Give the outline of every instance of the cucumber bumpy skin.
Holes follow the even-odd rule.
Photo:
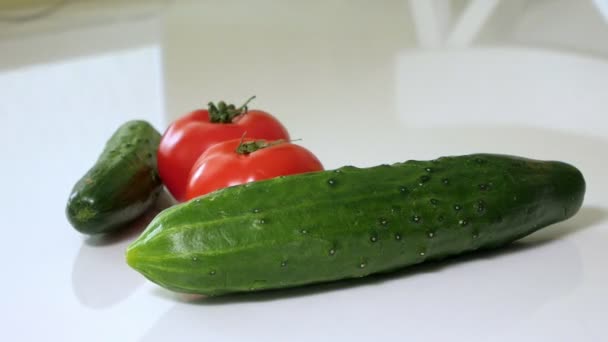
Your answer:
[[[363,169],[349,166],[334,170],[283,177],[226,188],[165,210],[156,217],[138,239],[127,248],[127,263],[153,282],[173,291],[213,296],[227,293],[282,288],[365,276],[374,273],[391,271],[429,260],[434,260],[478,249],[498,247],[519,239],[541,228],[573,216],[582,205],[586,182],[577,168],[561,162],[540,161],[504,155],[478,154],[474,155],[441,158],[431,161],[412,161]]]
[[[74,186],[69,197],[66,209],[66,214],[69,221],[75,229],[82,233],[89,234],[105,233],[118,230],[122,228],[145,212],[153,204],[160,192],[162,185],[157,169],[156,160],[156,153],[161,136],[149,123],[139,120],[133,120],[121,125],[108,141],[103,151],[95,164]]]

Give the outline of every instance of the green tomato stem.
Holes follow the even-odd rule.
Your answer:
[[[269,142],[266,140],[260,139],[262,140],[256,140],[252,141],[244,142],[244,134],[236,150],[237,154],[248,155],[256,151],[272,146],[280,144],[286,142],[283,138],[275,141]]]
[[[254,95],[247,100],[244,104],[237,108],[232,104],[227,104],[223,101],[221,101],[216,105],[212,102],[208,102],[208,110],[211,123],[232,123],[232,120],[237,116],[244,114],[248,112],[248,105],[256,96]]]

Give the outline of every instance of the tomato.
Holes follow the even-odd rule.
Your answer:
[[[212,146],[220,142],[241,137],[245,134],[251,138],[272,140],[289,139],[288,131],[278,120],[269,113],[259,110],[248,110],[247,105],[252,98],[239,108],[220,102],[216,107],[213,103],[209,103],[209,109],[202,109],[196,110],[180,118],[171,124],[163,135],[161,139],[157,154],[158,169],[161,178],[166,187],[176,200],[180,201],[184,200],[189,173],[198,157]]]
[[[234,139],[214,145],[201,155],[192,168],[189,179],[185,198],[188,200],[222,188],[276,177],[323,170],[322,164],[313,153],[301,146],[285,141],[268,142],[264,140],[240,139]]]

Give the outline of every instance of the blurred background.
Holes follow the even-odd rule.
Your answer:
[[[150,119],[162,131],[173,118],[221,99],[239,104],[251,95],[258,95],[253,105],[277,115],[303,144],[316,151],[328,167],[398,161],[407,158],[428,158],[438,154],[480,151],[490,144],[503,152],[537,154],[530,146],[562,139],[561,134],[582,134],[589,139],[605,138],[603,118],[608,105],[608,65],[608,18],[606,1],[535,0],[435,1],[401,0],[259,1],[115,0],[1,0],[0,5],[0,93],[4,99],[0,109],[2,119],[29,114],[37,119],[26,124],[47,131],[42,122],[64,120],[79,126],[79,136],[94,140],[89,145],[97,147],[108,137],[102,126],[115,127],[129,116]],[[537,140],[533,138],[546,133],[550,136]],[[553,157],[543,146],[542,154]],[[491,142],[508,140],[508,144]]]
[[[85,336],[103,341],[116,340],[116,330],[126,340],[159,340],[176,329],[189,330],[184,324],[198,307],[187,306],[144,286],[144,280],[126,267],[122,259],[127,240],[99,246],[73,233],[62,214],[71,186],[92,165],[111,133],[123,122],[136,118],[148,120],[163,132],[172,120],[211,101],[225,100],[239,105],[252,95],[258,96],[250,107],[266,110],[279,118],[299,143],[314,152],[328,169],[348,164],[363,166],[478,152],[508,153],[535,158],[564,160],[580,167],[588,181],[587,215],[581,219],[588,225],[606,216],[605,195],[608,191],[605,174],[608,143],[608,0],[252,0],[0,0],[0,151],[4,167],[0,171],[9,195],[0,197],[0,206],[8,215],[8,227],[25,226],[39,236],[25,256],[18,242],[2,248],[6,258],[22,255],[22,262],[5,264],[5,272],[21,282],[0,285],[3,293],[18,293],[7,299],[9,333],[26,334],[16,340],[39,340],[38,334],[49,332],[59,340],[83,340]],[[547,293],[512,283],[510,276],[492,275],[529,300],[502,302],[493,325],[474,314],[460,315],[464,304],[488,313],[496,299],[490,292],[478,299],[468,279],[455,271],[446,289],[422,276],[419,281],[429,293],[409,305],[433,303],[456,315],[446,317],[464,336],[481,338],[495,326],[511,332],[523,331],[542,341],[549,331],[566,341],[586,336],[591,340],[602,340],[601,324],[608,301],[604,294],[606,279],[593,270],[605,269],[605,230],[586,231],[548,251],[563,268],[554,267],[544,279],[535,279]],[[230,330],[226,322],[236,313],[226,306],[205,312],[217,337]],[[327,309],[327,314],[348,316],[355,327],[371,326],[347,305]],[[308,311],[290,311],[299,322],[313,318],[312,325],[329,327],[311,305]],[[415,323],[426,335],[445,340],[432,319]],[[253,319],[245,330],[282,335]],[[372,307],[379,298],[389,308],[393,302],[373,296],[356,296]],[[261,314],[249,306],[251,317],[276,319],[271,313]],[[462,301],[450,299],[449,293],[469,293]],[[527,323],[517,321],[524,314],[538,318]],[[47,291],[32,290],[43,278]],[[42,197],[44,204],[32,204],[31,195]],[[38,266],[35,272],[21,266],[25,263]],[[294,299],[300,309],[307,297]],[[19,284],[30,284],[25,295]],[[569,325],[554,324],[555,320],[568,321]],[[106,275],[122,282],[107,282]],[[373,336],[362,330],[358,337]],[[290,328],[286,317],[278,320]],[[59,310],[67,319],[56,319]],[[564,282],[563,272],[573,275]],[[37,330],[29,324],[36,318]],[[6,241],[20,241],[16,235]]]

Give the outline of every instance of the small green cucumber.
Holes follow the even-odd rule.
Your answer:
[[[152,281],[173,291],[211,295],[280,288],[366,276],[373,273],[393,271],[407,266],[479,249],[498,247],[519,239],[541,228],[573,216],[582,205],[586,183],[579,169],[561,162],[541,161],[501,155],[478,154],[363,168],[349,166],[333,170],[283,177],[226,188],[167,209],[159,214],[136,241],[127,248],[126,257],[128,264]]]
[[[74,186],[69,197],[66,210],[67,218],[74,228],[80,232],[88,234],[104,233],[118,230],[145,212],[154,202],[162,187],[156,164],[156,153],[160,140],[160,135],[149,123],[139,120],[133,120],[121,125],[108,141],[103,151],[94,165]]]

